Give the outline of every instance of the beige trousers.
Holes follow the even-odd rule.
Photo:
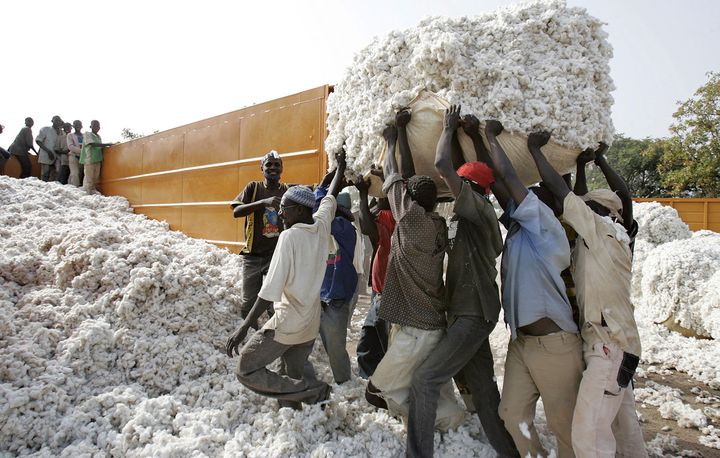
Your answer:
[[[531,336],[518,333],[518,337],[510,342],[506,359],[503,390],[499,408],[499,414],[514,441],[520,456],[547,457],[548,453],[541,445],[534,421],[538,398],[542,398],[548,427],[556,435],[559,458],[573,457],[571,428],[576,398],[584,367],[582,356],[582,340],[578,334],[562,331],[544,336]]]
[[[418,367],[423,363],[445,334],[446,330],[424,330],[411,327],[392,324],[390,332],[388,350],[370,378],[373,385],[381,391],[378,395],[386,401],[390,412],[407,419],[409,411],[409,400],[413,374]],[[455,397],[453,384],[451,379],[441,388],[439,397],[435,424],[435,428],[442,431],[458,427],[465,420],[465,409],[459,405]]]
[[[83,189],[89,194],[93,193],[96,189],[97,182],[99,181],[101,166],[102,162],[98,162],[89,164],[88,163],[84,164],[84,174]]]
[[[577,457],[583,458],[616,457],[648,457],[635,407],[632,383],[625,388],[618,386],[617,377],[623,357],[623,352],[616,344],[586,343],[584,350],[584,357],[587,367],[584,372],[577,399],[573,421],[572,444]]]
[[[79,164],[79,157],[69,152],[68,158],[70,171],[69,184],[78,187],[82,185],[83,168],[83,164]]]

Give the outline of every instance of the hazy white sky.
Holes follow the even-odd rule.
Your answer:
[[[35,119],[34,134],[57,113],[67,121],[79,119],[88,127],[91,119],[100,119],[104,141],[117,141],[124,126],[143,133],[167,129],[339,80],[355,54],[379,34],[412,26],[427,15],[463,16],[479,14],[513,2],[506,0],[462,0],[342,1],[221,1],[217,0],[161,2],[150,0],[52,2],[48,1],[8,0],[1,6],[4,42],[0,56],[3,66],[0,82],[0,123],[6,126],[0,145],[7,148],[29,115]],[[709,0],[568,0],[569,5],[586,7],[590,13],[604,21],[615,55],[610,65],[616,86],[613,117],[617,131],[635,137],[666,136],[678,100],[687,100],[706,79],[706,72],[720,69],[720,2]]]

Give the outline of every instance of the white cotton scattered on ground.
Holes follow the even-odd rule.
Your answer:
[[[364,398],[365,383],[355,377],[341,386],[333,384],[332,400],[325,407],[307,406],[301,411],[278,409],[276,401],[244,389],[232,374],[237,361],[222,353],[226,338],[240,322],[236,308],[240,298],[238,256],[168,229],[167,225],[132,213],[125,198],[88,196],[76,188],[30,179],[0,178],[0,456],[222,456],[273,457],[296,456],[398,456],[405,453],[405,436],[403,423],[368,404]],[[436,454],[444,457],[494,456],[475,414],[458,429],[437,437]],[[323,381],[333,379],[319,338],[310,359]],[[358,312],[352,318],[351,338],[356,338],[365,315]],[[542,417],[538,428],[545,433]]]
[[[394,117],[396,110],[407,105],[425,88],[454,104],[463,104],[463,113],[474,113],[480,119],[499,119],[508,131],[526,134],[539,130],[553,131],[553,141],[565,146],[582,149],[596,145],[600,141],[611,143],[614,130],[611,117],[613,83],[608,69],[612,50],[601,22],[588,14],[584,8],[569,7],[562,1],[540,1],[527,4],[509,6],[481,16],[452,18],[438,17],[426,18],[415,27],[381,36],[359,52],[328,100],[326,151],[335,153],[345,141],[349,171],[364,174],[382,151],[382,130]]]
[[[674,436],[658,433],[646,446],[649,457],[660,457],[664,458],[677,457],[702,457],[703,455],[697,451],[687,450],[681,450],[677,443],[677,438]]]
[[[519,424],[519,426],[520,430],[524,437],[529,440],[531,439],[531,435],[529,429],[528,424],[524,422],[523,422]]]
[[[701,428],[707,426],[707,419],[701,410],[693,408],[682,401],[682,391],[652,381],[648,381],[644,387],[634,390],[636,402],[643,404],[657,406],[662,418],[667,419],[676,420],[679,426],[687,428]]]

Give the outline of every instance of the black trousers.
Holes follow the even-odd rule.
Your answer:
[[[26,178],[31,176],[32,170],[32,166],[29,158],[27,154],[22,156],[18,155],[13,155],[19,162],[21,167],[21,171],[20,178]]]

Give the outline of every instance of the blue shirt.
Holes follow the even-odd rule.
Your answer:
[[[320,296],[323,302],[328,302],[333,299],[348,300],[352,298],[357,286],[358,276],[353,264],[355,247],[357,234],[352,222],[343,217],[335,217],[331,224],[331,234],[335,241],[334,248],[330,250]],[[316,208],[327,193],[327,189],[319,187],[315,190]]]
[[[570,265],[570,247],[563,227],[550,208],[540,201],[533,192],[529,192],[519,206],[511,201],[506,212],[500,220],[508,229],[501,265],[502,293],[502,303],[506,322],[510,327],[513,339],[517,338],[517,328],[531,324],[542,318],[550,318],[563,330],[569,332],[578,332],[577,326],[573,320],[572,313],[561,272]]]

